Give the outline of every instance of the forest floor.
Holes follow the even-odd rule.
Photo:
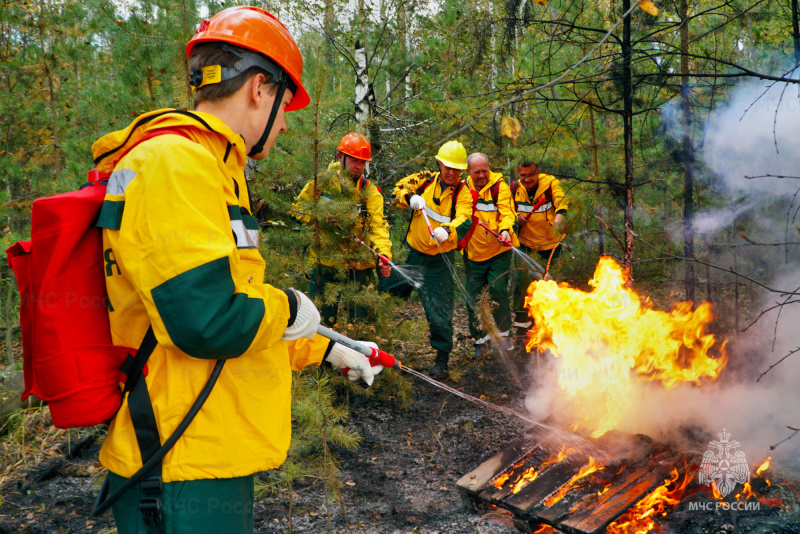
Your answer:
[[[255,532],[260,534],[295,533],[318,533],[389,534],[409,532],[499,534],[518,532],[508,512],[498,509],[481,514],[464,504],[455,483],[528,429],[524,420],[471,403],[424,381],[413,378],[414,393],[408,409],[403,409],[394,401],[349,398],[350,418],[346,428],[358,432],[363,438],[357,450],[335,450],[341,461],[342,502],[327,500],[321,482],[296,482],[290,499],[287,491],[267,496],[255,503]],[[105,472],[97,461],[101,436],[95,431],[68,433],[61,431],[37,442],[35,455],[8,464],[0,476],[0,533],[43,534],[71,532],[115,533],[114,523],[110,513],[98,519],[90,519],[90,512]],[[523,413],[524,394],[535,368],[528,355],[519,352],[504,360],[491,354],[474,361],[467,357],[466,317],[456,310],[456,348],[452,356],[453,376],[448,385],[476,397]],[[799,476],[773,477],[773,493],[781,492],[784,506],[755,515],[735,512],[688,511],[685,503],[680,503],[672,516],[661,520],[662,532],[704,534],[747,532],[766,534],[800,533]],[[425,371],[432,363],[433,352],[424,348],[425,342],[397,356]],[[47,428],[47,419],[41,419],[40,428]],[[524,381],[522,389],[517,384],[517,379]]]

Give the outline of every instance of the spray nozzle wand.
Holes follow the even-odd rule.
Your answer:
[[[419,210],[422,214],[426,222],[426,223],[431,239],[435,240],[434,233],[432,226],[428,217],[424,209],[420,209],[422,210]]]
[[[478,224],[489,232],[499,240],[503,245],[508,246],[512,246],[511,242],[507,240],[502,238],[498,233],[494,231],[489,227],[481,221],[478,221]]]
[[[393,268],[395,267],[395,264],[386,256],[380,253],[374,249],[360,238],[356,236],[351,237],[358,243],[367,248],[379,259]]]
[[[340,344],[365,355],[370,361],[372,366],[381,365],[385,367],[392,367],[402,369],[402,363],[390,354],[380,349],[372,347],[362,344],[321,325],[317,329],[317,333]],[[345,373],[350,369],[342,369]]]

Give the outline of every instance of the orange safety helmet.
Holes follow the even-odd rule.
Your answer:
[[[267,56],[287,73],[296,87],[293,97],[285,111],[291,111],[303,108],[310,103],[310,98],[302,83],[303,60],[298,47],[288,30],[275,16],[260,8],[252,6],[235,6],[223,10],[209,19],[202,22],[195,35],[186,46],[186,52],[189,57],[195,45],[206,42],[223,42],[232,44]]]
[[[337,149],[339,151],[345,154],[361,160],[371,161],[371,145],[367,138],[361,134],[357,133],[347,133],[341,140]]]

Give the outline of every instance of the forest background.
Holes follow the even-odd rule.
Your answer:
[[[747,329],[756,319],[787,320],[797,303],[800,114],[798,0],[681,0],[652,3],[567,0],[452,1],[319,1],[258,2],[288,25],[305,55],[304,82],[312,97],[311,106],[288,115],[288,131],[280,137],[268,160],[248,166],[254,209],[262,224],[268,283],[306,289],[311,268],[306,255],[318,236],[313,227],[300,231],[289,216],[289,206],[306,181],[323,174],[343,133],[359,130],[371,139],[374,156],[368,174],[388,198],[394,183],[410,173],[435,167],[434,153],[449,138],[488,155],[494,170],[513,180],[518,158],[531,158],[560,179],[569,203],[568,252],[556,270],[557,278],[585,288],[600,255],[613,255],[630,273],[634,286],[663,308],[678,300],[712,301],[718,317],[714,329],[731,334]],[[29,235],[30,208],[36,198],[78,188],[91,166],[91,144],[103,134],[126,126],[138,114],[163,107],[192,108],[184,47],[202,18],[233,3],[172,0],[111,2],[104,0],[5,0],[0,8],[0,171],[4,248]],[[13,351],[18,297],[12,275],[4,264],[1,289],[7,364],[20,366]],[[407,214],[387,207],[395,254],[401,260]],[[398,304],[373,291],[347,297],[385,312]],[[352,332],[355,337],[371,337],[392,346],[393,340],[380,325]]]

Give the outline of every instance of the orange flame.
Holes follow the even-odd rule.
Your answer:
[[[538,472],[532,467],[525,471],[519,479],[515,483],[512,490],[512,494],[517,494],[525,485],[534,480],[538,477]]]
[[[743,488],[742,493],[736,494],[734,498],[738,501],[743,493],[746,501],[752,497],[757,499],[757,495],[753,492],[751,486],[749,482],[745,482]]]
[[[563,498],[575,485],[576,481],[589,475],[597,471],[605,469],[605,467],[599,465],[591,455],[589,458],[589,463],[581,468],[577,474],[573,476],[569,483],[561,487],[558,492],[551,496],[545,501],[545,505],[549,507]]]
[[[497,477],[493,483],[496,488],[501,489],[505,483],[510,477],[513,472],[513,470],[520,467],[525,463],[524,457],[522,460],[512,466],[511,470]]]
[[[681,302],[674,305],[670,313],[653,309],[652,303],[625,286],[623,270],[609,257],[600,258],[593,278],[589,283],[594,289],[588,293],[551,281],[535,281],[529,286],[525,304],[535,322],[526,348],[530,351],[537,347],[548,350],[563,361],[558,381],[575,407],[579,427],[590,428],[595,438],[616,427],[625,414],[634,410],[633,375],[647,381],[658,381],[668,390],[683,382],[700,383],[703,378],[716,379],[727,361],[724,342],[717,344],[714,336],[705,330],[713,318],[710,304],[702,303],[693,310],[691,302]]]
[[[756,470],[756,471],[755,475],[760,477],[762,473],[768,469],[770,465],[771,457],[768,457]]]
[[[654,517],[658,515],[666,515],[667,508],[677,505],[692,477],[688,472],[684,474],[683,480],[672,489],[668,489],[677,482],[679,475],[677,470],[673,469],[671,477],[665,480],[663,484],[638,502],[622,516],[607,527],[606,534],[644,534],[651,531],[655,526]]]
[[[528,483],[534,480],[539,475],[534,468],[530,468],[513,481],[514,486],[512,492],[516,494]],[[526,459],[524,458],[512,466],[508,472],[496,477],[493,483],[494,487],[501,489],[511,476],[514,470],[524,465]],[[559,462],[574,452],[574,448],[567,449],[567,445],[563,445],[561,449],[557,454],[555,458],[550,459],[544,462],[538,469],[542,470],[555,463]]]

